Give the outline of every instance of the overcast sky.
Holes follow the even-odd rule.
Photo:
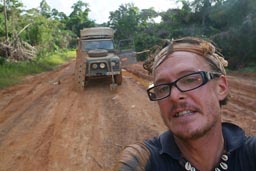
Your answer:
[[[176,0],[83,0],[83,2],[85,2],[89,4],[89,8],[91,11],[89,14],[89,18],[96,21],[96,23],[102,23],[108,21],[109,13],[110,11],[114,11],[118,9],[121,4],[132,3],[133,3],[140,9],[147,9],[151,7],[153,7],[156,11],[160,12],[161,11],[166,11],[167,9],[176,7]],[[55,8],[56,9],[60,12],[64,12],[68,15],[72,12],[71,6],[79,0],[46,0],[46,1],[51,8],[51,9]],[[38,8],[41,1],[42,0],[21,0],[21,1],[27,9],[36,8]]]

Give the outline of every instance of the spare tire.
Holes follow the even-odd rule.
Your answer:
[[[89,50],[88,53],[89,57],[102,57],[107,56],[108,52],[107,50],[101,49],[96,49],[94,50]]]

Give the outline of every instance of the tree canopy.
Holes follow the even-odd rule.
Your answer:
[[[158,12],[153,7],[148,9],[140,9],[132,3],[124,4],[120,5],[118,9],[110,12],[108,22],[101,24],[89,19],[88,15],[91,12],[88,4],[80,0],[72,5],[72,12],[68,15],[50,7],[46,0],[42,0],[37,8],[26,10],[20,0],[0,0],[0,12],[6,15],[0,15],[0,42],[7,42],[12,43],[16,40],[21,40],[36,48],[39,54],[65,48],[72,48],[76,47],[76,39],[79,35],[81,29],[96,26],[109,26],[116,30],[115,35],[116,41],[123,39],[133,39],[135,43],[136,51],[142,51],[148,49],[161,42],[162,39],[170,39],[185,36],[192,36],[203,37],[214,41],[219,47],[224,55],[229,60],[231,69],[235,69],[251,65],[255,66],[256,56],[254,54],[256,50],[256,0],[177,0],[177,3],[182,5],[178,8],[171,8],[165,11]],[[138,56],[140,60],[145,60],[147,54]],[[0,56],[5,57],[4,53],[0,52]]]

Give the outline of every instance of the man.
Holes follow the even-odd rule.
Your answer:
[[[150,100],[157,101],[160,108],[162,118],[168,130],[158,137],[128,146],[124,149],[114,170],[123,171],[207,171],[221,171],[225,170],[232,171],[256,171],[256,137],[246,137],[243,130],[237,126],[230,123],[221,123],[221,106],[226,104],[229,91],[226,75],[224,67],[227,66],[227,62],[216,50],[213,44],[207,41],[198,38],[186,37],[185,38],[174,40],[157,55],[150,66],[149,70],[152,71],[154,84],[147,90]]]

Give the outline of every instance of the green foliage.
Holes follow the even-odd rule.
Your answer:
[[[80,0],[78,0],[72,7],[73,10],[70,15],[68,21],[67,19],[66,25],[67,29],[72,31],[73,32],[79,37],[80,35],[80,30],[82,30],[84,28],[92,27],[95,25],[94,21],[92,21],[88,19],[88,15],[90,10],[88,7],[88,4],[83,2]]]
[[[29,74],[33,74],[38,73],[43,71],[43,68],[38,67],[35,63],[30,62],[26,61],[22,61],[24,62],[5,62],[5,64],[0,67],[0,88],[2,88],[20,82],[22,77]]]
[[[64,52],[59,51],[51,54],[46,54],[46,55],[42,57],[42,56],[36,59],[36,63],[37,63],[41,65],[46,66],[45,68],[50,68],[50,69],[54,68],[54,67],[64,63],[67,61],[68,61],[74,58],[75,56],[75,51],[62,51]]]
[[[214,35],[212,35],[212,39],[218,44],[223,51],[223,54],[227,57],[229,61],[229,65],[230,69],[240,69],[246,67],[250,65],[256,61],[256,57],[255,53],[256,49],[256,15],[255,11],[256,7],[256,2],[252,0],[244,1],[237,1],[239,0],[233,1],[229,0],[224,3],[222,7],[220,7],[215,11],[220,11],[218,15],[213,15],[216,23],[226,23],[224,24],[219,24],[216,26],[220,26],[219,32]],[[228,4],[229,8],[225,8]]]
[[[4,64],[6,62],[6,58],[0,56],[0,66]]]
[[[119,40],[124,39],[132,39],[134,38],[134,34],[136,33],[139,21],[138,22],[139,9],[132,4],[124,4],[126,5],[121,5],[118,10],[114,11],[115,12],[110,12],[110,16],[109,18],[110,20],[108,24],[116,31],[115,37]]]
[[[21,34],[22,38],[26,40],[32,45],[36,47],[37,47],[38,52],[39,56],[45,54],[45,53],[50,51],[51,52],[61,49],[70,47],[70,43],[72,42],[72,39],[76,39],[76,37],[74,33],[68,30],[65,30],[65,25],[61,19],[59,18],[55,20],[51,18],[47,18],[41,15],[39,11],[35,10],[30,10],[23,16],[24,18],[24,23],[29,23],[30,21],[31,25],[26,29],[26,31]],[[56,15],[60,14],[58,13],[58,11]]]
[[[141,10],[131,3],[120,5],[118,9],[110,13],[109,21],[107,23],[97,24],[88,18],[90,10],[88,4],[80,0],[73,4],[72,8],[73,10],[69,16],[50,7],[45,0],[41,0],[39,9],[30,9],[26,11],[23,10],[23,4],[18,0],[7,0],[7,17],[8,35],[11,42],[14,37],[18,37],[36,47],[40,60],[44,60],[41,57],[51,52],[55,52],[61,49],[76,47],[76,38],[80,35],[80,29],[97,26],[109,26],[116,30],[115,35],[116,41],[124,39],[133,39],[135,43],[135,47],[137,52],[146,50],[161,42],[161,39],[170,39],[185,36],[190,36],[205,37],[214,40],[224,55],[229,61],[229,65],[230,69],[234,69],[255,66],[256,58],[256,0],[175,0],[181,4],[181,8],[175,8],[160,12],[155,11],[154,8],[144,9]],[[0,41],[4,43],[6,34],[5,31],[5,20],[4,15],[0,15]],[[144,60],[147,56],[147,54],[138,55],[138,60]],[[155,17],[161,17],[161,22],[155,23]],[[0,12],[3,13],[3,4],[0,0]],[[6,58],[0,58],[0,63],[6,63]],[[5,53],[1,52],[2,57]],[[56,63],[60,62],[57,59]]]
[[[116,37],[117,41],[125,39],[133,39],[135,43],[135,50],[138,51],[142,51],[150,48],[156,44],[160,41],[160,39],[157,34],[155,34],[157,31],[157,25],[154,20],[158,15],[158,13],[152,8],[148,9],[144,9],[140,11],[138,7],[134,6],[134,4],[130,3],[128,4],[120,5],[120,6],[117,11],[111,12],[110,13],[110,18],[109,16],[110,21],[107,24],[115,30],[116,30],[115,35],[115,39]],[[138,55],[138,60],[145,60],[147,56],[146,55],[148,54],[143,54],[139,56]]]
[[[48,52],[53,52],[65,48],[74,48],[76,45],[76,40],[79,35],[79,30],[85,27],[90,27],[94,26],[94,22],[88,19],[89,8],[87,3],[84,3],[80,0],[72,6],[73,10],[69,17],[63,13],[51,8],[47,3],[46,0],[41,1],[39,9],[34,8],[27,10],[21,9],[24,8],[23,4],[19,2],[21,0],[6,0],[7,4],[7,25],[9,38],[9,42],[11,42],[17,37],[37,48],[38,56],[42,56]],[[3,15],[0,15],[0,41],[5,42],[5,20]],[[0,12],[3,13],[3,6],[0,1]]]
[[[240,72],[249,73],[256,73],[256,64],[254,63],[249,64],[247,67],[246,67],[239,70]]]
[[[19,24],[20,20],[20,16],[19,18],[20,14],[21,16],[23,4],[17,0],[6,0],[6,5],[7,21],[9,21],[5,24],[7,25],[9,29],[7,29],[7,34],[10,36],[15,35],[17,34],[17,30],[21,29]],[[2,15],[0,17],[0,24],[1,22],[0,31],[0,35],[1,39],[0,40],[3,40],[2,35],[3,37],[6,33],[5,32],[5,25],[4,10],[4,6],[0,4],[0,11]]]
[[[74,58],[75,56],[75,51],[65,51],[61,52],[57,52],[52,54],[49,54],[46,56],[38,58],[34,61],[11,62],[5,62],[1,65],[0,66],[0,88],[3,88],[21,82],[24,77],[28,75],[35,74],[39,73],[44,71],[51,70],[64,63]]]
[[[47,18],[50,18],[51,16],[51,8],[47,3],[45,0],[42,0],[40,3],[40,11],[41,15]]]

